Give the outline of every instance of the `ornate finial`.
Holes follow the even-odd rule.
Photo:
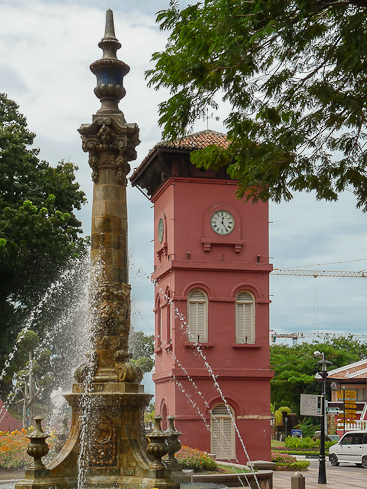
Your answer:
[[[112,10],[107,10],[106,15],[105,35],[98,45],[103,51],[103,55],[102,59],[98,60],[91,64],[90,69],[97,78],[97,86],[94,90],[97,97],[101,100],[102,108],[96,113],[99,115],[117,116],[121,119],[120,123],[126,122],[121,111],[118,107],[119,100],[124,97],[126,92],[123,86],[123,78],[130,70],[129,66],[123,62],[117,59],[116,52],[121,46],[115,35]]]
[[[104,36],[98,45],[103,51],[103,58],[117,59],[116,51],[121,48],[121,45],[115,36],[114,22],[113,17],[113,12],[110,8],[106,12],[106,19],[105,32]]]
[[[110,9],[109,8],[106,12],[106,22],[104,39],[108,38],[112,38],[117,40],[115,37],[114,23],[113,16],[113,11]]]

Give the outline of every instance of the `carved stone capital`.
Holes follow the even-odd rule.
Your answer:
[[[120,124],[114,117],[98,117],[89,125],[84,125],[78,130],[82,138],[82,150],[89,153],[89,163],[92,169],[92,179],[97,184],[99,180],[100,169],[104,167],[115,168],[117,181],[121,184],[125,182],[125,177],[130,170],[130,166],[128,162],[136,159],[137,155],[135,148],[140,142],[139,137],[139,127],[135,124]]]

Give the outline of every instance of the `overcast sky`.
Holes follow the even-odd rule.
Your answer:
[[[80,214],[86,234],[90,233],[92,183],[86,154],[82,152],[80,137],[77,131],[81,124],[91,122],[92,116],[101,106],[93,92],[96,77],[89,71],[89,65],[102,56],[97,44],[103,38],[106,9],[111,8],[114,12],[116,35],[122,45],[117,56],[132,68],[123,81],[127,92],[120,105],[127,121],[139,124],[141,144],[138,148],[138,159],[131,164],[133,168],[139,165],[148,152],[162,137],[157,122],[157,105],[167,97],[167,92],[148,89],[144,77],[144,71],[149,68],[152,53],[164,49],[167,33],[161,33],[155,23],[155,12],[168,6],[168,0],[96,1],[92,0],[1,0],[0,5],[0,92],[4,92],[19,104],[20,110],[27,118],[30,130],[38,134],[34,144],[41,149],[40,157],[54,165],[63,158],[79,165],[78,180],[90,201]],[[367,240],[366,215],[356,209],[353,195],[346,192],[337,203],[316,202],[313,194],[297,195],[290,203],[270,204],[270,256],[275,268],[307,267],[331,270],[367,270]],[[278,333],[327,331],[366,334],[367,296],[367,279],[272,276],[271,281],[271,315],[270,328]],[[130,280],[133,287],[133,327],[153,332],[153,293],[149,278],[153,268],[153,212],[150,202],[135,188],[128,187],[129,220],[129,240],[131,271]],[[228,110],[222,103],[215,115],[220,117],[219,121],[209,120],[209,129],[225,132],[222,122]],[[194,131],[206,129],[206,121],[197,121]],[[180,1],[182,6],[189,2]]]

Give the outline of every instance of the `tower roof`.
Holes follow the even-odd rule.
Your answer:
[[[226,134],[211,130],[204,130],[181,138],[174,141],[162,141],[157,143],[149,152],[142,162],[134,171],[130,179],[133,186],[137,185],[147,189],[151,196],[158,184],[157,177],[159,172],[165,179],[172,175],[172,168],[167,168],[168,160],[163,164],[164,155],[176,153],[179,156],[189,155],[192,151],[205,148],[211,145],[219,146],[226,148],[229,146],[230,142],[227,138]],[[151,184],[154,179],[155,183]]]
[[[202,149],[210,145],[216,145],[225,148],[229,147],[229,142],[227,138],[226,134],[207,129],[209,130],[206,130],[191,134],[172,142],[167,142],[163,141],[158,143],[154,147],[152,151],[157,147],[177,148],[191,150],[198,149]]]

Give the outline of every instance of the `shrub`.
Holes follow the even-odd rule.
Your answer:
[[[310,462],[305,460],[298,461],[296,458],[290,455],[277,452],[272,452],[272,462],[276,462],[276,470],[301,470],[307,468],[310,464]]]
[[[314,448],[316,449],[319,445],[319,439],[318,441],[314,441],[309,437],[304,438],[292,437],[287,437],[285,441],[285,446],[288,448],[308,448],[306,449]]]
[[[205,470],[216,470],[217,464],[214,459],[205,452],[185,446],[182,446],[179,452],[178,451],[175,455],[179,463],[182,464],[184,469]]]
[[[289,448],[306,449],[313,449],[318,450],[320,445],[320,439],[313,440],[312,438],[308,437],[304,438],[292,437],[287,437],[285,441],[285,447]],[[338,442],[336,441],[326,441],[325,444],[325,448],[327,451],[330,447],[330,446],[334,445]]]
[[[6,432],[0,431],[0,467],[7,469],[19,469],[27,467],[31,464],[33,459],[28,455],[26,450],[29,442],[29,439],[25,436],[34,430],[32,426],[30,429],[15,430],[11,432]],[[50,448],[49,454],[43,458],[43,462],[45,463],[52,458],[54,445],[56,438],[53,434],[52,436],[46,440]]]

